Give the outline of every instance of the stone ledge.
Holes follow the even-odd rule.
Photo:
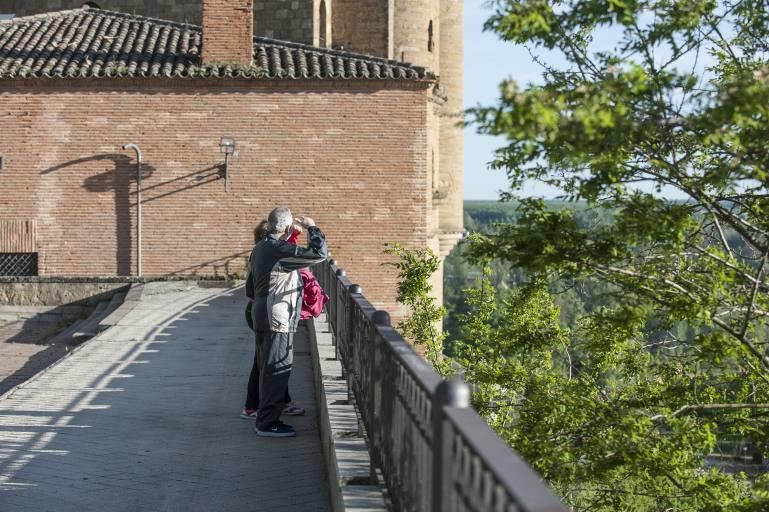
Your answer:
[[[228,280],[221,277],[213,276],[171,275],[167,276],[148,276],[144,277],[128,276],[0,276],[0,283],[113,283],[139,283],[189,281],[193,282],[212,283],[222,282],[227,283],[235,283],[241,280]]]
[[[360,512],[380,512],[384,510],[383,506],[382,489],[378,486],[367,486],[362,485],[358,486],[346,486],[343,490],[343,499],[345,510]]]
[[[77,344],[70,346],[70,342],[73,336],[80,327],[92,320],[95,328],[102,320],[97,316],[100,314],[94,311],[88,319],[77,321],[50,341],[50,344],[56,346],[67,347],[61,356],[52,361],[31,377],[8,389],[0,394],[0,399],[6,398],[12,396],[17,390],[22,389],[27,385],[36,381],[42,376],[90,344],[95,340],[99,339],[102,332],[97,332],[93,336],[89,336],[83,341]],[[125,309],[126,311],[132,309],[136,306],[136,302],[126,304],[124,297],[120,297],[112,305],[116,309],[111,313],[117,313]],[[106,334],[107,330],[102,331]],[[121,292],[115,292],[116,295]]]
[[[81,280],[77,281],[32,281],[22,282],[0,281],[0,303],[4,306],[62,306],[67,305],[94,306],[104,300],[108,300],[114,293],[128,287],[127,283],[114,281],[90,281]]]
[[[324,313],[319,319],[309,323],[309,334],[315,380],[316,400],[318,404],[321,442],[326,463],[333,512],[387,512],[387,508],[382,487],[377,481],[372,481],[372,474],[370,456],[358,422],[357,412],[349,394],[347,384],[343,379],[342,367],[340,361],[334,359],[335,350]]]
[[[144,287],[143,284],[131,283],[123,299],[122,305],[112,310],[112,312],[100,321],[97,327],[98,332],[104,331],[115,325],[124,317],[137,306],[142,299]]]
[[[232,280],[181,277],[173,276],[171,277],[156,278],[84,277],[32,277],[20,278],[0,277],[0,305],[7,306],[58,306],[67,304],[82,303],[89,305],[95,305],[116,292],[131,289],[141,290],[146,283],[161,282],[188,283],[191,286],[197,286],[201,288],[234,288],[241,285],[242,281]],[[132,300],[129,296],[126,300],[130,302]]]

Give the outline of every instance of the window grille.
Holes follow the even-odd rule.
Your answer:
[[[0,253],[0,276],[7,277],[26,277],[38,275],[38,253]]]

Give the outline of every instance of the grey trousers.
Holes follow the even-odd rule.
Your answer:
[[[259,368],[259,406],[256,423],[256,427],[262,431],[270,428],[280,421],[280,415],[283,407],[293,363],[293,339],[294,333],[284,333],[269,331],[259,331],[255,332],[256,340],[256,357]]]

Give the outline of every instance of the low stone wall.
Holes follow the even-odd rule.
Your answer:
[[[384,496],[384,487],[371,470],[371,460],[359,421],[357,412],[350,395],[347,383],[343,376],[341,363],[335,356],[335,349],[326,315],[324,312],[320,317],[310,322],[309,333],[317,402],[319,410],[319,422],[322,447],[327,466],[328,480],[333,512],[384,512],[388,510]]]
[[[58,306],[39,306],[17,305],[8,305],[0,304],[0,328],[4,325],[20,321],[25,321],[33,319],[44,322],[53,323],[64,321],[68,319],[82,317],[94,308],[86,304],[87,305],[78,305],[78,304]]]
[[[0,280],[0,306],[58,306],[76,303],[80,305],[95,305],[108,298],[117,291],[123,288],[127,289],[129,285],[126,281],[114,280],[82,279],[41,279],[12,280]]]

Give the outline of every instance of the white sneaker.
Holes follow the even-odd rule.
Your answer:
[[[243,409],[240,414],[240,418],[247,420],[256,420],[258,411],[254,409]]]
[[[292,402],[286,404],[283,409],[281,414],[288,416],[300,416],[305,415],[306,412],[305,409],[298,406]]]

